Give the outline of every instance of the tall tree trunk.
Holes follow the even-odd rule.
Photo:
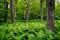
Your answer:
[[[34,12],[34,20],[36,17],[36,11],[35,6],[33,6]],[[34,5],[33,3],[32,5]]]
[[[25,4],[26,6],[26,0],[24,0],[24,20],[26,20],[26,9],[27,11]]]
[[[10,0],[10,4],[11,12],[11,18],[13,24],[15,19],[14,16],[15,18],[14,6],[14,0]]]
[[[28,6],[27,17],[27,22],[29,20],[30,12],[30,0],[28,0]]]
[[[46,0],[47,8],[47,28],[53,30],[51,31],[55,31],[54,28],[55,27],[54,24],[55,24],[54,21],[56,19],[54,19],[55,7],[55,0]]]
[[[4,0],[4,4],[5,8],[4,6],[5,10],[4,21],[5,23],[7,21],[7,17],[8,13],[7,15],[8,11],[8,2],[5,0]]]
[[[43,9],[42,2],[43,4],[42,0],[40,0],[40,9],[41,19],[41,23],[43,20]]]

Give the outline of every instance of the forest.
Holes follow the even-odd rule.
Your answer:
[[[0,40],[60,40],[60,0],[0,0]]]

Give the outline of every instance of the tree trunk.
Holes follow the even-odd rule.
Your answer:
[[[24,0],[24,20],[26,20],[26,9],[27,11],[25,4],[26,6],[26,0]]]
[[[14,0],[10,0],[10,4],[11,12],[11,18],[13,24],[15,19],[14,16],[15,18],[14,6]]]
[[[7,15],[8,11],[8,2],[5,0],[4,1],[5,5],[4,3],[5,8],[4,6],[5,10],[4,21],[5,23],[7,21],[7,17],[8,13]]]
[[[42,0],[40,0],[40,9],[41,19],[41,23],[43,20],[43,11]]]
[[[54,24],[55,24],[54,21],[56,19],[54,19],[55,7],[55,0],[46,0],[47,8],[47,28],[53,30],[51,31],[55,31],[54,28],[55,27]]]
[[[30,0],[28,0],[28,6],[27,17],[27,22],[29,20],[30,12]]]

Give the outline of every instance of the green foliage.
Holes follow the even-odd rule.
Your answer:
[[[26,39],[31,40],[56,40],[54,39],[59,40],[60,40],[60,24],[59,26],[60,20],[57,20],[56,23],[56,34],[50,30],[47,30],[45,25],[46,23],[45,22],[41,23],[37,21],[38,22],[27,22],[29,23],[21,22],[17,22],[14,24],[5,23],[2,25],[0,25],[0,40],[28,40]],[[37,26],[37,24],[38,24],[38,25]]]
[[[21,21],[14,23],[16,24],[4,23],[2,24],[4,25],[0,25],[0,40],[28,40],[26,39],[31,40],[60,40],[60,20],[58,20],[54,23],[57,23],[55,24],[56,28],[55,26],[56,30],[56,34],[51,31],[52,30],[47,30],[46,25],[46,23],[45,22],[41,23],[40,24],[40,20],[36,22],[37,21],[35,20],[34,20],[35,22],[31,22],[31,21],[27,23],[25,22],[19,22]],[[15,10],[16,15],[15,16],[17,20],[20,20],[24,18],[24,8],[28,9],[26,8],[28,7],[27,4],[27,0],[15,0],[15,6],[14,4]],[[40,18],[40,0],[36,1],[38,0],[30,0],[30,19],[36,19]],[[7,10],[4,9],[4,0],[0,0],[0,19],[4,17],[5,13],[3,13]],[[59,15],[60,11],[60,6],[59,2],[56,6],[55,4],[56,9],[55,7],[55,13],[56,11],[55,15],[55,19],[60,19],[59,16],[60,18],[60,13]],[[46,14],[47,16],[46,9],[46,2],[45,1],[47,0],[44,0],[43,3],[43,11],[44,19],[46,19]],[[8,18],[11,19],[10,7],[8,10]],[[10,3],[10,1],[8,0],[6,1]],[[26,12],[27,14],[27,10],[25,10]]]
[[[60,13],[59,9],[60,11],[60,4],[57,4],[55,10],[56,14],[55,12],[55,18],[58,19],[60,19],[59,16],[60,18],[60,16],[59,12]]]
[[[5,15],[4,10],[4,0],[0,0],[0,18],[4,17],[4,13]]]
[[[27,0],[17,0],[17,1],[15,0],[15,5],[14,6],[15,7],[15,14],[17,14],[15,15],[16,19],[19,19],[19,20],[24,18],[24,12],[27,13],[27,8],[28,6],[27,6]],[[30,18],[29,19],[39,19],[40,18],[40,0],[37,1],[36,0],[30,0]],[[59,13],[60,13],[60,4],[59,3],[56,3],[56,5],[55,5],[55,19],[60,19],[59,17],[60,17],[60,14]],[[4,12],[5,10],[4,10],[4,0],[0,0],[0,19],[3,18],[5,14]],[[43,15],[44,15],[44,19],[46,19],[47,13],[46,13],[46,0],[43,1]],[[11,16],[11,13],[10,13],[10,8],[8,9],[8,17],[10,19]],[[10,1],[9,0],[6,1],[10,3]],[[26,9],[23,9],[26,8]],[[24,11],[25,10],[25,11]]]
[[[31,0],[30,3],[30,19],[36,19],[40,18],[40,0],[36,1],[37,0]],[[16,18],[19,19],[23,18],[21,19],[23,19],[24,15],[24,7],[26,7],[27,9],[27,2],[26,1],[28,0],[24,1],[25,0],[18,2],[17,0],[17,5],[15,5],[16,7],[16,14],[17,14]],[[59,6],[60,8],[60,4],[56,3],[58,4],[55,6],[55,19],[60,19],[59,16],[60,18],[60,14],[58,13],[60,13],[59,9],[60,10]],[[44,18],[45,20],[47,15],[46,8],[46,1],[47,0],[43,1],[43,12]],[[26,2],[25,4],[23,3]],[[25,5],[26,6],[24,6],[24,5]],[[19,18],[19,17],[20,17],[21,18]]]

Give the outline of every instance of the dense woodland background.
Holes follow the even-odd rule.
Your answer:
[[[28,9],[28,1],[27,0],[23,1],[25,0],[20,1],[22,0],[16,0],[18,1],[14,1],[15,14],[15,18],[18,20],[23,20],[24,18],[24,12],[26,14]],[[37,1],[33,0],[34,1],[30,0],[30,17],[29,18],[30,20],[33,19],[31,20],[36,19],[40,19],[40,8],[41,10],[40,5],[40,0]],[[60,8],[58,7],[60,7],[60,3],[58,2],[54,3],[56,4],[55,7],[55,19],[58,19],[59,21],[60,17],[59,19],[60,15],[59,12]],[[1,14],[0,19],[2,18],[3,20],[5,12],[3,11],[5,11],[4,8],[5,10],[4,5],[4,0],[0,1],[0,16]],[[43,16],[44,14],[43,18],[46,19],[46,14],[47,16],[46,11],[46,0],[44,0],[42,4],[43,6]],[[8,13],[8,19],[10,19],[11,18],[10,7],[10,1],[6,1],[8,2],[8,7],[10,8],[6,9],[8,10],[7,15]],[[3,13],[3,14],[2,15],[2,13]],[[27,15],[25,15],[25,16],[26,16]]]
[[[60,40],[60,0],[0,0],[0,40]]]

